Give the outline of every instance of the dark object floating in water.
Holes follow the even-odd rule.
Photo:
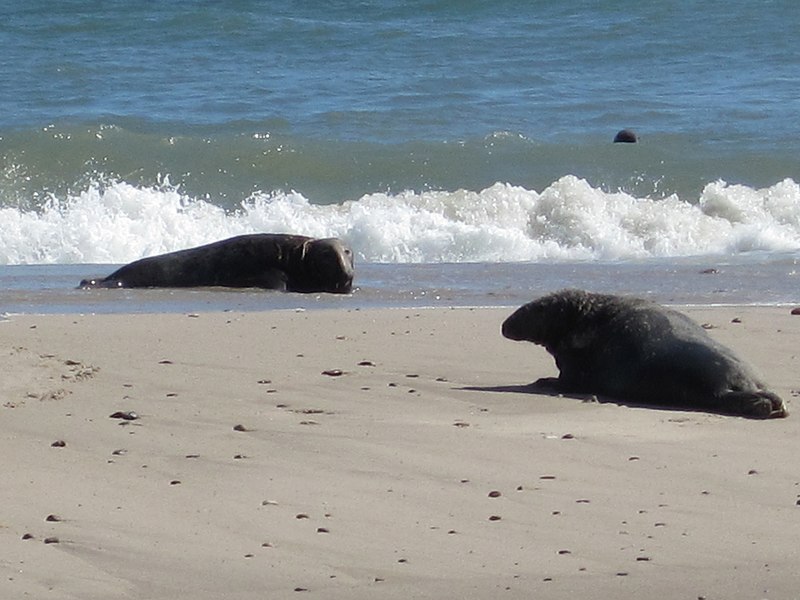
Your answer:
[[[623,129],[618,132],[615,137],[613,141],[615,143],[637,143],[638,139],[637,135],[631,130],[627,129]]]

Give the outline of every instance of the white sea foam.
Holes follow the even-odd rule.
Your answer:
[[[621,260],[652,257],[738,254],[752,251],[789,252],[800,250],[800,185],[789,179],[762,190],[719,182],[709,183],[695,203],[674,196],[656,200],[603,191],[578,178],[567,175],[540,192],[498,183],[480,192],[463,191],[386,194],[372,194],[342,204],[316,205],[298,193],[257,193],[242,203],[236,211],[227,211],[203,199],[189,197],[174,187],[140,188],[121,182],[94,185],[74,196],[50,199],[40,211],[0,208],[0,264],[71,263],[123,263],[145,256],[197,245],[239,234],[254,232],[293,232],[317,237],[338,236],[350,241],[359,260],[373,262],[488,262],[566,260]]]

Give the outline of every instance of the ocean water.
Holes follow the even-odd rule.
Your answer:
[[[545,2],[366,1],[133,3],[121,1],[0,2],[0,312],[95,312],[360,306],[512,305],[563,286],[646,295],[669,303],[799,303],[797,268],[800,252],[800,101],[798,82],[800,12],[792,0],[715,3],[687,0],[659,4],[618,1],[557,3]],[[108,274],[116,264],[257,230],[341,237],[352,245],[357,263],[356,292],[344,298],[215,291],[75,291],[81,277]],[[622,127],[637,131],[637,144],[611,143]]]

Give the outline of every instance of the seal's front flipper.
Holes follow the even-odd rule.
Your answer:
[[[530,384],[531,390],[545,393],[556,394],[567,391],[557,377],[544,377],[538,379]]]
[[[788,410],[783,400],[775,394],[767,391],[731,391],[720,395],[720,408],[728,412],[752,418],[764,419],[788,417]]]
[[[288,277],[285,271],[277,268],[266,268],[253,279],[252,286],[270,290],[287,291],[288,287]]]

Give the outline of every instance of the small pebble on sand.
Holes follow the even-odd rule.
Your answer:
[[[117,411],[108,416],[110,417],[108,418],[117,419],[128,421],[140,419],[137,413],[133,411]]]

